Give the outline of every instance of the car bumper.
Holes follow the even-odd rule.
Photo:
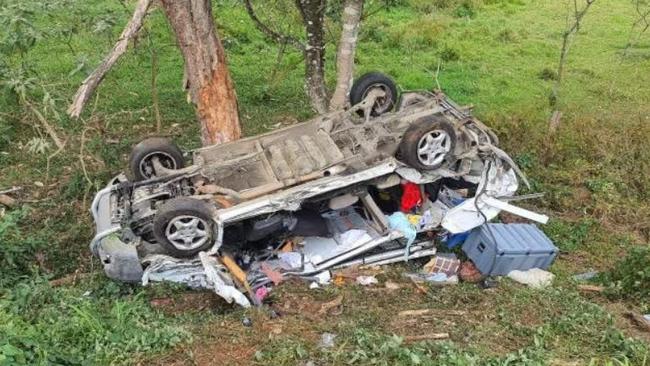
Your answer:
[[[127,181],[124,176],[118,176],[109,183],[109,185],[97,193],[92,203],[91,210],[96,226],[96,234],[90,244],[90,251],[101,261],[107,276],[112,279],[124,282],[140,282],[143,274],[143,270],[135,245],[125,243],[120,239],[120,235],[122,228],[115,218],[115,210],[114,203],[116,199],[116,195],[115,186],[121,182]]]

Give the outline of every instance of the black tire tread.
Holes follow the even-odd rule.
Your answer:
[[[398,104],[398,92],[396,84],[391,78],[384,74],[379,72],[369,72],[364,74],[354,81],[350,91],[350,96],[349,96],[351,105],[353,106],[361,102],[366,91],[369,87],[375,84],[384,84],[392,91],[392,98],[393,108]],[[372,115],[375,115],[374,111]],[[389,110],[385,112],[391,111]]]
[[[129,170],[134,181],[140,181],[148,179],[140,173],[140,161],[150,154],[150,153],[158,151],[166,153],[172,157],[176,163],[177,168],[183,168],[185,165],[183,154],[179,147],[170,140],[171,139],[160,137],[151,137],[140,142],[134,146],[129,157]]]
[[[438,115],[431,115],[420,119],[411,124],[402,138],[399,149],[399,154],[402,161],[414,168],[422,170],[433,170],[438,168],[444,164],[444,162],[435,166],[428,166],[423,164],[419,161],[417,151],[420,138],[426,133],[432,130],[444,130],[450,136],[451,142],[451,149],[446,158],[447,161],[453,153],[456,142],[456,134],[453,125],[444,116]]]

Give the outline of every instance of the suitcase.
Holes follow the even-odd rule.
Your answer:
[[[554,261],[559,251],[549,238],[538,228],[531,224],[504,224],[494,223],[483,225],[473,230],[464,243],[462,249],[484,275],[506,275],[513,270],[520,270],[524,271],[533,268],[547,269]]]

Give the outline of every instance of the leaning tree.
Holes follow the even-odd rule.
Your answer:
[[[225,51],[216,31],[213,17],[211,0],[160,0],[160,5],[163,9],[174,32],[185,63],[184,68],[186,79],[186,87],[192,101],[196,107],[196,114],[201,126],[201,140],[204,145],[225,142],[238,139],[241,134],[236,95],[226,62]],[[126,51],[129,41],[136,37],[143,24],[144,19],[154,0],[139,0],[131,20],[129,21],[116,44],[97,69],[88,76],[78,90],[67,112],[72,117],[78,118],[94,92],[111,68]]]

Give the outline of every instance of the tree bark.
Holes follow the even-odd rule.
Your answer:
[[[76,93],[72,102],[67,111],[70,117],[75,118],[79,117],[88,101],[91,97],[108,72],[121,56],[126,52],[129,40],[136,36],[143,24],[143,21],[153,0],[139,0],[131,20],[127,24],[118,41],[115,45],[112,50],[97,69],[86,78]]]
[[[348,102],[348,97],[352,83],[354,74],[354,62],[360,24],[363,8],[364,0],[346,0],[343,9],[341,38],[338,46],[337,59],[337,80],[335,90],[331,99],[329,108],[333,111],[345,108]]]
[[[224,48],[217,34],[212,13],[211,0],[161,0],[162,5],[173,29],[185,61],[185,67],[191,100],[196,106],[198,118],[201,124],[201,135],[203,146],[207,145],[226,142],[238,139],[241,133],[236,96],[233,83],[227,66]]]
[[[325,81],[325,63],[324,18],[327,2],[327,0],[295,0],[297,8],[299,9],[307,34],[307,43],[305,47],[305,85],[307,93],[310,98],[312,106],[317,113],[326,113],[328,110],[328,99]]]

